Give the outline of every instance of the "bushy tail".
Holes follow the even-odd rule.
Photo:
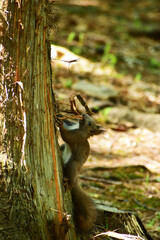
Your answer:
[[[97,212],[96,207],[92,199],[84,192],[79,183],[78,178],[72,190],[72,198],[74,210],[74,215],[76,226],[77,229],[79,233],[86,233],[90,231],[94,226],[96,222],[97,218]]]

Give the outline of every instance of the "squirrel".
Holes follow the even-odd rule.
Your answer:
[[[94,226],[96,222],[97,218],[97,211],[94,203],[92,199],[84,192],[79,183],[78,174],[89,155],[90,150],[90,146],[88,140],[88,138],[94,135],[98,135],[104,131],[101,127],[96,124],[92,117],[87,114],[82,114],[82,119],[78,120],[76,123],[63,118],[63,123],[59,126],[62,138],[65,143],[61,146],[62,154],[64,162],[64,179],[67,180],[67,186],[69,190],[71,190],[72,199],[73,203],[74,216],[76,225],[76,229],[81,233],[86,233],[90,231]]]

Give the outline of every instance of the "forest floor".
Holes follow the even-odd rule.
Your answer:
[[[105,127],[106,131],[103,135],[90,138],[91,152],[89,159],[85,165],[81,175],[83,187],[94,197],[102,200],[108,205],[116,207],[119,209],[135,211],[139,215],[147,230],[154,239],[160,239],[160,118],[160,61],[159,57],[160,51],[160,30],[159,23],[160,15],[159,11],[160,9],[159,0],[128,1],[96,0],[90,1],[80,0],[78,1],[62,1],[57,3],[57,13],[55,17],[58,27],[52,30],[50,37],[54,46],[52,46],[52,66],[54,70],[54,89],[59,99],[64,102],[70,97],[73,91],[79,91],[84,97],[88,105],[96,112],[95,117],[97,121]],[[100,86],[103,86],[104,94],[101,90]]]

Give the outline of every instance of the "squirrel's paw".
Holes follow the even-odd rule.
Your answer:
[[[73,185],[69,184],[69,182],[68,178],[66,178],[64,177],[63,181],[66,192],[67,190],[71,190],[73,187]]]
[[[65,178],[64,176],[63,181],[65,189],[66,190],[68,190],[69,189],[68,178]]]

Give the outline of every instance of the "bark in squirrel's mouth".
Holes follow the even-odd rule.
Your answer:
[[[90,131],[91,135],[98,135],[106,131],[105,130],[105,129],[102,128],[102,126],[97,125],[97,129],[93,129]]]

